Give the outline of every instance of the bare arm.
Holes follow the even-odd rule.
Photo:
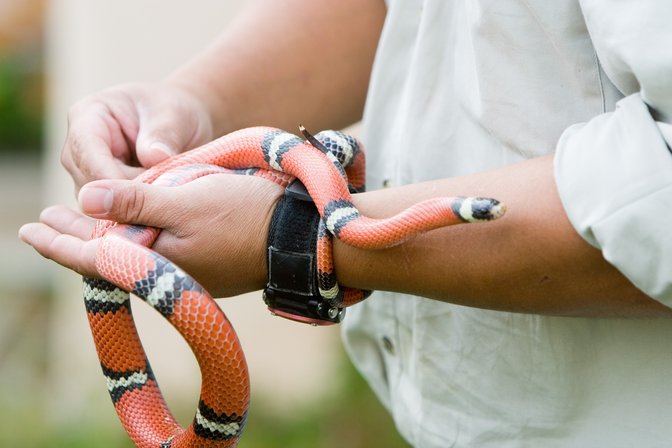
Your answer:
[[[215,136],[238,129],[259,124],[274,126],[291,131],[301,122],[314,129],[341,128],[358,121],[361,117],[374,55],[386,11],[384,0],[263,0],[255,3],[209,48],[168,79],[170,83],[182,86],[195,93],[208,104],[215,124]]]
[[[388,216],[411,204],[430,197],[444,195],[471,195],[496,197],[508,205],[507,215],[492,223],[463,225],[430,232],[394,248],[381,251],[365,251],[351,248],[337,242],[335,248],[336,272],[342,284],[356,287],[404,292],[469,306],[526,313],[592,317],[671,317],[672,310],[643,294],[604,259],[601,253],[579,237],[567,219],[557,194],[552,171],[552,156],[546,156],[485,173],[412,185],[358,195],[356,202],[364,214],[380,217]]]
[[[495,171],[355,195],[355,201],[365,215],[377,217],[389,216],[407,205],[432,196],[473,195],[498,197],[508,205],[507,215],[492,223],[460,225],[429,232],[394,248],[378,251],[358,250],[336,242],[334,251],[336,272],[342,284],[355,287],[405,292],[467,306],[527,313],[590,317],[671,317],[672,310],[643,294],[602,258],[601,253],[578,236],[568,221],[557,194],[552,173],[552,158],[548,156],[505,167]],[[206,288],[220,297],[263,288],[266,276],[265,248],[270,216],[281,191],[277,185],[244,176],[210,176],[181,187],[169,188],[124,181],[99,181],[94,184],[114,192],[109,204],[90,188],[83,189],[80,199],[83,210],[93,216],[160,227],[164,229],[154,248],[192,273]],[[21,229],[21,237],[43,255],[85,275],[96,276],[94,260],[98,240],[88,240],[94,220],[62,207],[47,209],[41,216],[42,223],[28,224]],[[232,204],[233,209],[222,209],[221,203]]]
[[[361,116],[375,49],[386,11],[383,0],[256,0],[213,45],[164,81],[155,83],[134,83],[115,86],[84,98],[71,108],[68,118],[68,133],[62,155],[62,162],[73,178],[77,190],[92,180],[107,178],[131,178],[169,156],[201,145],[229,131],[255,125],[267,125],[295,131],[301,121],[312,129],[343,127],[358,120]]]
[[[426,197],[442,195],[477,195],[497,197],[508,205],[509,213],[500,222],[454,227],[431,232],[390,250],[362,251],[336,244],[336,272],[344,285],[410,293],[469,306],[521,312],[562,315],[647,317],[672,315],[669,309],[641,293],[576,234],[567,219],[554,186],[551,157],[544,157],[491,172],[357,195],[356,201],[366,215],[385,216]],[[360,117],[375,47],[385,12],[383,0],[310,0],[268,1],[258,3],[221,39],[168,80],[173,89],[189,92],[208,112],[215,134],[260,123],[291,129],[301,120],[314,129],[343,126]],[[155,249],[181,264],[193,267],[193,273],[219,296],[262,288],[265,276],[264,247],[270,213],[280,192],[272,187],[251,189],[248,180],[237,180],[235,189],[211,179],[181,188],[182,194],[151,186],[120,182],[104,185],[114,192],[111,208],[95,214],[104,201],[90,195],[95,189],[85,189],[80,199],[89,215],[165,227]],[[93,221],[74,217],[72,213],[59,208],[43,213],[42,223],[24,226],[20,236],[44,255],[87,275],[96,275],[92,262],[96,241],[86,241]],[[79,142],[79,151],[70,152],[75,164],[98,159],[81,155],[91,124],[82,120],[70,143]],[[202,210],[219,207],[230,196],[229,204],[246,191],[244,210],[207,216]],[[235,288],[221,274],[233,262],[235,267]],[[201,262],[203,253],[212,254],[206,265],[220,267],[212,273]],[[137,123],[121,124],[121,131],[132,134]],[[91,117],[88,107],[79,107],[76,117]],[[80,183],[105,175],[82,173]],[[164,121],[172,126],[184,123],[176,116]],[[114,133],[109,139],[123,143],[127,140]],[[244,259],[229,260],[231,254],[247,254]],[[221,188],[221,194],[208,194],[208,188]],[[193,146],[206,137],[189,142]]]

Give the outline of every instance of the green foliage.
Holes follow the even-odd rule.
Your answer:
[[[401,438],[394,427],[391,417],[383,408],[368,386],[347,360],[344,359],[344,367],[337,372],[345,382],[340,396],[331,400],[326,400],[313,409],[295,416],[286,414],[280,418],[276,415],[269,415],[264,412],[263,406],[253,407],[247,427],[238,448],[370,448],[374,447],[397,448],[405,448],[409,446]]]
[[[25,58],[15,56],[0,59],[0,152],[12,152],[39,151],[42,143],[43,133],[43,90],[41,70]]]

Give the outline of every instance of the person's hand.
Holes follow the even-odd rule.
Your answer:
[[[281,187],[269,181],[249,176],[218,174],[208,176],[179,187],[161,187],[125,180],[111,180],[95,181],[83,187],[79,195],[80,206],[86,215],[62,206],[56,206],[45,209],[40,216],[40,223],[25,224],[19,231],[20,238],[32,246],[42,255],[85,276],[99,277],[95,267],[95,256],[100,240],[90,238],[97,217],[124,223],[142,224],[164,229],[154,245],[155,250],[175,263],[191,275],[215,297],[224,297],[261,289],[266,282],[266,249],[268,229],[273,209],[283,191]]]
[[[61,158],[62,163],[74,180],[76,191],[88,182],[104,178],[127,179],[134,178],[146,168],[150,167],[170,156],[195,147],[212,139],[212,122],[206,105],[187,90],[167,83],[146,84],[136,83],[117,86],[86,97],[72,107],[68,115],[68,131]]]

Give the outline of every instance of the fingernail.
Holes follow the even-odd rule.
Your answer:
[[[22,241],[27,243],[28,241],[27,240],[29,232],[29,228],[30,224],[25,224],[20,227],[18,232],[18,236]]]
[[[169,157],[171,157],[176,154],[176,152],[172,150],[169,146],[164,143],[160,142],[153,142],[150,146],[149,144],[150,151],[154,152],[157,151]]]
[[[102,217],[108,214],[112,207],[113,199],[113,190],[107,187],[93,186],[84,186],[81,190],[79,196],[79,203],[83,212],[91,216]]]

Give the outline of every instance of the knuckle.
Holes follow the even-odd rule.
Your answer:
[[[67,134],[65,144],[61,154],[61,159],[62,163],[70,163],[76,166],[81,165],[81,159],[85,150],[84,136],[80,133],[70,129]]]
[[[72,159],[70,151],[69,151],[67,146],[65,146],[61,152],[60,157],[60,162],[63,167],[70,172],[72,167]]]
[[[82,146],[82,135],[72,131],[67,134],[66,138],[66,142],[62,152],[64,155],[69,153],[73,155],[73,156],[77,153],[81,152]]]
[[[119,214],[119,218],[125,222],[132,223],[136,223],[141,220],[146,200],[146,196],[144,190],[137,184],[119,191],[120,195],[115,193],[115,197],[119,197],[119,202],[116,208]]]
[[[98,108],[97,103],[100,101],[93,95],[89,95],[73,104],[69,109],[66,116],[67,120],[67,124],[69,129],[78,124],[81,120],[85,119],[92,113],[96,113]]]

